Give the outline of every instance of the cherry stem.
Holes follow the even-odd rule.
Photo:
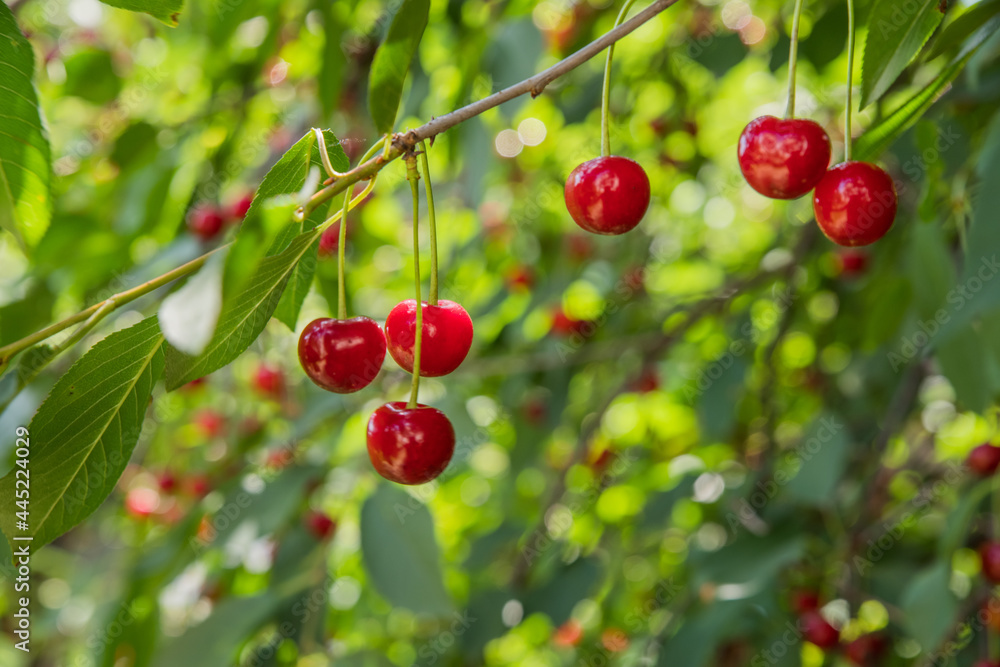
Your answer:
[[[431,249],[430,253],[431,272],[429,294],[429,305],[438,306],[438,260],[436,226],[435,208],[426,150],[423,140],[419,145],[419,153],[428,204],[429,225]]]
[[[419,246],[419,186],[417,182],[420,178],[414,155],[410,154],[405,157],[407,168],[407,179],[410,183],[413,203],[413,239],[414,273],[416,293],[416,313],[414,351],[411,394],[407,407],[411,409],[416,408],[419,388],[422,334],[422,303]]]
[[[601,153],[602,157],[610,157],[610,87],[612,63],[615,46],[613,42],[608,48],[603,84],[602,99],[602,116],[601,120],[602,136]],[[613,28],[621,25],[635,0],[626,0],[620,11]]]
[[[327,174],[331,178],[337,178],[343,176],[343,173],[336,171],[331,163],[326,146],[324,135],[322,130],[318,128],[312,129],[318,145],[318,149],[323,167]]]
[[[350,209],[352,188],[348,188],[345,195],[339,231],[338,248],[338,319],[342,320],[347,319],[347,312],[345,278],[345,254],[347,219],[348,213]]]
[[[852,154],[852,98],[855,38],[855,21],[853,0],[847,0],[848,14],[848,54],[847,77],[846,105],[845,116],[845,162],[850,161]]]
[[[793,17],[792,29],[790,38],[789,67],[788,99],[786,110],[786,119],[794,119],[796,95],[797,49],[798,45],[799,26],[803,0],[796,0]]]

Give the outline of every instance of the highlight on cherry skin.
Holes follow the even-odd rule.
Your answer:
[[[831,156],[831,145],[829,137],[823,128],[814,121],[806,119],[780,119],[773,116],[761,116],[750,122],[741,133],[738,145],[738,157],[741,170],[748,184],[761,194],[774,199],[797,199],[812,190],[823,177],[829,165]]]
[[[885,171],[873,164],[857,161],[849,161],[831,167],[817,185],[813,197],[814,211],[817,222],[824,234],[832,241],[842,246],[866,246],[882,238],[894,223],[897,210],[897,196],[893,180]]]
[[[466,357],[471,347],[473,336],[473,324],[471,318],[462,306],[455,302],[441,299],[436,306],[423,301],[420,376],[425,377],[438,377],[449,374],[458,368]],[[388,315],[385,325],[385,335],[389,353],[396,362],[408,372],[413,373],[416,323],[416,299],[408,299],[397,304]]]
[[[446,469],[453,455],[455,443],[455,434],[452,424],[445,414],[439,410],[419,403],[410,409],[405,402],[391,402],[376,409],[370,417],[367,428],[367,448],[372,465],[381,476],[391,481],[408,485],[422,484],[433,480]]]
[[[644,169],[633,160],[618,156],[606,156],[592,159],[576,167],[566,181],[564,196],[567,209],[578,226],[589,232],[602,235],[619,235],[629,231],[639,224],[647,209],[650,201],[650,182]]]
[[[311,321],[302,331],[298,344],[298,355],[302,368],[315,384],[334,393],[353,393],[365,387],[373,381],[380,370],[386,354],[386,343],[384,334],[378,324],[369,318],[361,316],[344,320],[321,318]]]

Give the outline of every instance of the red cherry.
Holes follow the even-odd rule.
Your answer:
[[[863,274],[867,269],[869,261],[869,255],[867,251],[856,249],[845,249],[840,252],[837,258],[840,270],[840,274],[846,277],[853,277]]]
[[[147,517],[156,511],[159,505],[159,495],[155,490],[145,487],[139,487],[131,489],[127,492],[125,500],[125,507],[128,513],[137,517]]]
[[[189,490],[192,495],[198,498],[201,498],[207,495],[211,490],[211,483],[207,475],[199,474],[190,478],[189,483]]]
[[[979,552],[982,565],[982,573],[985,578],[992,583],[1000,583],[1000,542],[986,542],[980,547]]]
[[[566,242],[567,252],[571,260],[575,262],[582,262],[590,258],[594,253],[594,244],[592,240],[589,236],[584,234],[575,233],[566,235]]]
[[[158,475],[157,482],[159,487],[162,492],[169,493],[176,490],[178,484],[176,476],[171,472],[165,470]]]
[[[839,641],[839,631],[833,626],[817,611],[811,611],[804,614],[800,617],[800,622],[804,638],[808,641],[825,650],[831,649],[838,645]]]
[[[628,637],[624,631],[618,628],[608,628],[602,632],[601,638],[601,642],[604,648],[609,652],[613,653],[623,651],[628,648],[630,642]]]
[[[553,636],[553,641],[557,646],[570,647],[578,645],[583,637],[583,629],[579,622],[571,619],[567,621],[558,628]]]
[[[566,205],[575,222],[586,231],[604,235],[618,235],[630,231],[640,222],[648,207],[650,199],[650,184],[646,173],[639,164],[627,158],[615,156],[593,158],[575,168],[567,180],[564,193]]]
[[[852,663],[860,667],[874,664],[877,659],[884,651],[886,647],[886,642],[883,636],[875,634],[867,634],[859,637],[848,644],[845,650],[846,658]]]
[[[890,176],[882,169],[869,163],[853,161],[839,164],[829,169],[817,185],[813,197],[815,217],[823,233],[833,242],[845,246],[862,246],[870,244],[882,238],[893,224],[897,209],[897,197],[894,184]]]
[[[305,518],[305,523],[308,530],[317,540],[324,541],[330,538],[334,533],[338,523],[325,514],[318,512],[309,512]]]
[[[516,266],[506,274],[506,283],[510,291],[527,292],[533,287],[535,281],[534,277],[534,273],[530,267],[524,266]]]
[[[274,398],[278,398],[283,394],[285,386],[284,374],[280,368],[266,364],[261,364],[257,369],[252,379],[253,387],[261,394]]]
[[[279,470],[290,464],[294,459],[294,451],[289,447],[281,447],[268,453],[266,460],[266,466],[275,470]]]
[[[330,257],[336,254],[339,244],[340,222],[336,223],[322,232],[320,239],[319,244],[319,249],[318,253],[320,258],[325,258]]]
[[[831,149],[829,137],[820,125],[808,119],[779,119],[773,116],[762,116],[751,121],[744,129],[739,139],[738,156],[741,170],[748,183],[759,193],[775,199],[794,199],[802,196],[814,188],[823,177],[830,163]]]
[[[590,467],[594,472],[599,474],[604,472],[604,471],[616,456],[614,450],[610,448],[606,448],[596,455],[590,465]]]
[[[966,464],[973,472],[984,477],[993,475],[1000,466],[1000,447],[995,446],[988,443],[984,443],[973,448],[968,455],[966,460]]]
[[[1000,661],[992,661],[987,659],[983,659],[978,661],[973,664],[973,667],[1000,667]]]
[[[352,393],[360,390],[372,382],[380,370],[386,353],[386,341],[381,328],[368,317],[356,317],[345,320],[319,318],[309,323],[302,332],[298,345],[298,354],[302,367],[313,382],[323,388],[336,393]]]
[[[370,459],[376,471],[390,481],[409,485],[426,483],[434,479],[444,471],[451,459],[455,444],[455,434],[451,423],[442,411],[420,404],[408,409],[406,402],[391,402],[375,410],[367,425],[367,446]]]
[[[659,389],[660,383],[658,374],[654,368],[645,368],[636,383],[636,390],[640,393],[647,393]]]
[[[553,319],[550,331],[556,335],[565,336],[570,336],[574,334],[586,335],[592,324],[589,320],[577,320],[570,317],[560,308],[553,313]]]
[[[799,614],[803,614],[807,612],[817,611],[820,606],[820,598],[818,592],[807,590],[797,590],[792,593],[791,602],[792,609]]]
[[[225,418],[218,413],[212,410],[205,410],[198,413],[195,417],[194,422],[200,429],[206,438],[214,438],[220,436],[223,432],[225,428]]]
[[[235,220],[243,220],[250,209],[253,199],[253,194],[249,193],[242,196],[234,202],[233,202],[228,211],[228,217]]]
[[[225,219],[223,215],[216,206],[208,205],[198,205],[191,210],[187,222],[189,230],[195,235],[204,241],[208,241],[216,237],[221,231],[225,223]]]
[[[207,381],[207,377],[202,377],[191,381],[182,386],[181,389],[185,391],[192,392],[198,389],[204,385]]]
[[[438,377],[451,373],[463,362],[471,346],[473,334],[473,324],[467,312],[456,302],[441,299],[436,307],[423,302],[420,376],[425,377]],[[416,300],[410,299],[396,305],[386,319],[385,332],[389,352],[395,361],[409,373],[413,370],[416,317]]]

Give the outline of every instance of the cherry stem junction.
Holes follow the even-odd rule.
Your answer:
[[[416,163],[416,157],[410,153],[405,159],[407,167],[407,179],[410,183],[413,202],[413,239],[414,273],[416,293],[416,313],[413,368],[412,377],[411,396],[407,407],[411,409],[416,408],[419,387],[422,334],[422,303],[419,246],[419,186],[417,182],[420,178]]]
[[[796,0],[793,16],[792,28],[790,38],[789,65],[788,99],[786,110],[786,118],[790,119],[794,118],[796,97],[796,82],[798,42],[800,18],[803,4],[803,0]]]
[[[612,63],[615,46],[613,42],[608,48],[603,84],[602,97],[602,112],[601,123],[602,133],[601,154],[604,158],[610,156],[610,87]],[[621,9],[614,25],[615,29],[621,25],[635,0],[626,0]]]

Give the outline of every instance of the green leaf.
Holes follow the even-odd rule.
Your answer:
[[[384,42],[377,49],[369,76],[368,106],[376,128],[382,133],[392,133],[402,93],[404,81],[416,52],[428,20],[430,0],[402,0],[402,4],[393,19]]]
[[[35,62],[32,47],[21,31],[7,4],[0,3],[0,89],[3,101],[0,114],[0,227],[10,232],[24,250],[33,248],[43,236],[51,220],[50,180],[51,168],[50,147],[33,80]]]
[[[13,512],[0,515],[0,525],[8,535],[33,535],[32,549],[37,549],[70,529],[94,512],[112,491],[126,465],[138,439],[154,384],[163,372],[163,338],[155,318],[147,318],[135,326],[109,335],[80,358],[56,384],[30,423],[31,478],[30,531],[15,530]],[[15,476],[13,471],[0,481],[0,501],[7,507],[14,507]]]
[[[969,525],[977,509],[991,491],[993,483],[993,479],[984,479],[976,483],[971,490],[964,492],[944,523],[944,530],[938,542],[938,555],[943,560],[950,560],[953,552],[959,548],[968,535]]]
[[[880,153],[892,144],[908,129],[921,118],[963,69],[970,58],[984,41],[1000,28],[1000,17],[996,17],[980,27],[969,39],[956,57],[929,83],[920,91],[859,138],[854,144],[854,159],[863,161],[876,159]]]
[[[266,622],[282,602],[282,598],[271,592],[251,597],[233,597],[224,600],[215,607],[208,618],[166,644],[159,652],[153,663],[153,667],[174,667],[181,665],[188,667],[214,667],[237,664],[236,652],[251,633]]]
[[[174,27],[178,25],[180,11],[183,7],[183,0],[100,0],[105,4],[118,8],[149,14],[169,26]]]
[[[602,571],[598,562],[592,558],[580,558],[570,564],[560,568],[551,580],[527,594],[523,600],[525,616],[535,613],[544,613],[549,617],[554,625],[558,626],[568,620],[575,605],[590,594],[600,582]]]
[[[865,107],[882,97],[907,66],[911,63],[943,19],[938,0],[922,0],[904,4],[894,0],[878,0],[869,16],[867,36],[862,63],[860,109]]]
[[[330,2],[319,0],[315,3],[322,19],[324,41],[320,72],[317,80],[319,100],[322,106],[324,119],[329,119],[337,109],[344,76],[348,66],[341,42],[348,23],[344,15],[346,7],[343,3]]]
[[[926,651],[932,651],[938,647],[954,624],[958,609],[958,603],[949,587],[951,572],[949,561],[942,560],[925,569],[914,578],[908,590],[904,593],[901,604],[905,626],[912,638],[916,639]]]
[[[441,616],[451,613],[455,608],[443,584],[439,549],[435,538],[433,520],[427,508],[404,491],[382,484],[365,502],[361,511],[361,547],[365,568],[376,590],[393,605],[407,608],[415,612]]]
[[[254,281],[239,294],[225,302],[215,333],[203,352],[197,356],[189,356],[171,347],[167,347],[166,360],[167,386],[170,391],[191,381],[209,374],[233,361],[255,341],[271,318],[286,286],[298,263],[315,243],[321,234],[316,231],[310,231],[299,235],[280,253],[263,259],[254,273]]]
[[[802,462],[799,472],[788,482],[787,490],[790,495],[803,502],[815,505],[827,505],[832,502],[835,489],[845,470],[850,447],[849,435],[844,421],[826,413],[813,421],[805,433],[796,455]]]
[[[717,644],[732,631],[736,622],[748,613],[748,602],[744,600],[717,601],[706,608],[689,615],[684,623],[675,635],[666,640],[656,663],[657,667],[701,667],[709,663],[710,658],[714,655]]]
[[[236,241],[229,253],[224,280],[224,292],[228,295],[240,292],[254,276],[254,269],[263,257],[280,253],[296,235],[319,225],[329,216],[330,211],[342,206],[342,199],[338,197],[327,206],[320,207],[301,223],[291,223],[291,214],[296,205],[292,197],[301,191],[311,168],[322,170],[322,163],[314,133],[310,131],[291,147],[268,172],[258,189]],[[287,292],[282,297],[273,315],[294,331],[302,303],[311,285],[316,265],[316,250],[310,250],[291,275]],[[328,155],[335,171],[349,170],[349,161],[336,136],[326,129],[324,135]]]
[[[981,27],[986,21],[1000,13],[1000,0],[984,0],[970,7],[944,28],[934,42],[933,47],[928,57],[931,60],[956,48]]]

